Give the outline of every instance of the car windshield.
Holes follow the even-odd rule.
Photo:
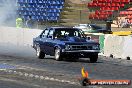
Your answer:
[[[80,30],[76,29],[69,29],[61,28],[63,29],[59,29],[55,30],[55,34],[54,32],[55,38],[60,38],[73,37],[80,37],[84,38],[85,37],[84,33]]]
[[[95,25],[89,25],[94,29],[102,29],[102,27]]]

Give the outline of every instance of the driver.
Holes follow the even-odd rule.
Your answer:
[[[61,31],[56,31],[55,36],[55,38],[61,38],[62,36]]]

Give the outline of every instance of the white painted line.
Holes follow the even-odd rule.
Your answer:
[[[70,84],[77,84],[74,82],[70,82]]]
[[[5,72],[8,72],[8,70],[5,70]]]
[[[9,73],[14,72],[12,70],[8,70]]]
[[[18,74],[21,74],[23,72],[18,72]]]
[[[64,80],[61,80],[61,82],[64,82]]]
[[[35,78],[39,78],[39,76],[37,75],[35,75]]]
[[[26,73],[23,75],[27,77],[28,75],[28,73]]]
[[[54,79],[55,81],[59,81],[59,79]]]
[[[53,78],[47,76],[43,77],[45,76],[42,76],[31,74],[20,72],[15,71],[11,70],[6,70],[4,71],[14,74],[18,73],[20,76],[30,77],[33,78],[33,77],[38,78],[42,80],[42,79],[45,80],[55,81],[64,83],[73,84],[75,85],[78,84],[80,83],[77,83],[66,80],[61,80]],[[2,69],[2,71],[3,71],[3,70]],[[12,72],[13,72],[14,73],[12,73]]]
[[[58,79],[58,82],[60,82],[62,81]]]
[[[49,80],[50,78],[46,76],[45,79],[45,80]]]
[[[54,78],[50,78],[49,80],[54,81]]]
[[[40,76],[40,79],[44,79],[44,76]]]
[[[13,72],[16,73],[16,71]]]
[[[33,74],[29,74],[29,78],[30,76],[31,78],[35,76]]]
[[[21,76],[24,74],[22,73],[18,74]]]
[[[7,69],[0,69],[0,71],[5,71]]]

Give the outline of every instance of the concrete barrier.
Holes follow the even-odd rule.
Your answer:
[[[112,54],[115,58],[119,58],[126,59],[128,57],[132,58],[132,37],[130,36],[123,36],[109,35],[105,35],[104,46],[104,56],[110,56]]]
[[[116,28],[118,27],[114,28],[112,26],[112,29],[110,29],[114,32],[119,31],[132,31],[132,28]]]
[[[22,45],[27,46],[27,45],[31,46],[32,44],[33,38],[37,37],[42,31],[43,30],[35,29],[27,29],[21,28],[7,27],[0,27],[0,43],[10,43],[16,45]]]
[[[130,57],[132,60],[132,36],[128,36],[124,38],[124,42],[123,51],[122,58]]]

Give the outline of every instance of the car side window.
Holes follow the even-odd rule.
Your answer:
[[[51,29],[49,33],[49,35],[53,35],[53,29]]]
[[[48,36],[48,38],[52,38],[51,37],[53,38],[54,30],[52,29],[50,29]]]
[[[46,28],[42,34],[42,38],[47,38],[47,37],[49,30],[47,29]]]
[[[74,32],[74,36],[76,36],[80,37],[79,33],[76,31]]]

